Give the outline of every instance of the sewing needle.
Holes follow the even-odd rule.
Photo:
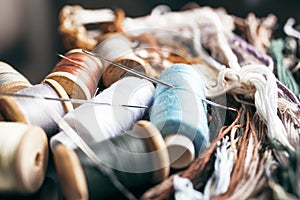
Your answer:
[[[84,49],[82,49],[83,52],[87,54],[98,58],[116,66],[128,72],[145,79],[155,83],[161,84],[166,86],[170,88],[174,88],[175,87],[169,84],[154,78],[152,78],[137,71],[119,63],[114,62],[108,59],[107,59],[100,55],[86,50]]]
[[[99,102],[91,100],[73,99],[59,98],[51,97],[47,97],[35,95],[18,94],[16,93],[12,94],[6,93],[1,93],[0,91],[0,96],[7,96],[23,98],[41,99],[49,100],[62,101],[60,102],[68,101],[75,104],[86,104],[86,103],[102,105],[108,105],[113,106],[113,104],[105,102]],[[137,108],[148,108],[148,106],[140,105],[135,105],[121,104],[120,106],[126,107]]]

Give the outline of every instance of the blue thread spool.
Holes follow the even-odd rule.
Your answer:
[[[164,137],[167,144],[171,162],[171,166],[174,168],[180,168],[185,167],[193,161],[196,154],[196,156],[209,145],[209,139],[206,104],[201,100],[205,98],[204,84],[200,74],[191,66],[184,64],[176,64],[166,70],[160,75],[159,79],[174,86],[174,88],[169,88],[162,85],[157,85],[153,106],[151,110],[150,117],[151,122],[158,128]]]

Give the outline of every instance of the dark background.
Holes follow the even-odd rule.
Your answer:
[[[182,0],[127,0],[129,1],[121,0],[61,0],[57,1],[49,0],[48,1],[42,0],[0,0],[0,60],[7,62],[17,69],[29,79],[34,84],[39,83],[51,70],[59,60],[56,53],[65,53],[66,50],[63,45],[61,36],[58,31],[58,15],[61,8],[67,4],[79,4],[86,8],[121,8],[125,10],[127,16],[135,17],[149,14],[152,8],[160,4],[164,4],[169,5],[173,10],[177,10],[190,1]],[[228,13],[243,17],[247,16],[248,12],[254,12],[257,16],[262,17],[266,16],[270,13],[274,13],[278,16],[280,25],[283,25],[288,17],[295,17],[297,24],[300,24],[300,0],[200,0],[195,2],[202,6],[220,7],[224,7]]]

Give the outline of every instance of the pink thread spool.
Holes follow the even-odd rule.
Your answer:
[[[64,58],[58,63],[50,74],[45,78],[55,80],[60,83],[67,93],[70,98],[81,99],[89,99],[93,96],[95,92],[103,70],[103,66],[99,59],[83,53],[81,49],[75,49],[66,53],[66,58]]]

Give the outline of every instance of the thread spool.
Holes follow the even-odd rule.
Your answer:
[[[48,161],[48,146],[46,134],[40,127],[14,122],[0,122],[0,189],[0,193],[11,194],[31,194],[37,191],[41,186],[44,180]]]
[[[148,62],[142,59],[135,54],[132,49],[132,45],[130,40],[123,35],[119,34],[110,34],[112,33],[106,35],[102,38],[102,42],[98,45],[96,47],[93,51],[99,54],[105,58],[144,73],[150,76],[154,74],[152,69]],[[105,69],[102,75],[102,82],[105,87],[109,87],[112,84],[121,78],[126,72],[126,71],[120,68],[108,63],[103,63]]]
[[[0,61],[0,92],[9,93],[13,93],[25,88],[32,86],[30,82],[21,74],[8,64]]]
[[[126,133],[98,143],[92,144],[91,147],[108,170],[116,175],[119,180],[128,188],[135,188],[143,186],[160,182],[168,176],[169,172],[169,159],[167,150],[162,136],[154,125],[147,121],[139,121],[133,126],[132,130]],[[112,184],[107,177],[100,173],[86,156],[78,149],[70,150],[60,143],[54,150],[54,160],[59,179],[66,199],[106,199],[114,195],[119,194],[117,190]]]
[[[96,90],[103,68],[101,63],[98,59],[87,54],[83,53],[81,49],[74,49],[66,53],[66,58],[62,59],[55,67],[51,73],[45,79],[51,79],[55,80],[60,83],[67,93],[70,98],[81,99],[90,99],[94,94]]]
[[[201,151],[207,147],[209,143],[208,129],[206,112],[206,104],[201,100],[205,98],[204,84],[200,75],[192,66],[181,64],[176,64],[166,70],[160,75],[159,79],[174,86],[174,88],[169,88],[158,84],[155,93],[154,102],[150,114],[150,120],[160,131],[165,138],[169,153],[171,162],[171,167],[176,168],[180,168],[185,167],[193,161],[194,157],[198,155]]]
[[[57,111],[62,117],[66,113],[73,109],[71,102],[49,101],[42,99],[17,98],[13,97],[0,97],[0,113],[6,121],[21,122],[36,125],[42,127],[49,137],[58,132],[58,128],[57,125],[47,113],[47,109],[51,109]],[[45,79],[43,83],[18,91],[17,94],[22,94],[29,95],[50,97],[59,98],[68,98],[67,94],[60,84],[53,80],[49,79]]]
[[[144,108],[132,108],[120,106],[103,105],[83,104],[64,116],[64,120],[84,139],[84,141],[90,144],[104,140],[117,135],[125,131],[130,129],[135,122],[143,117],[146,109]],[[141,105],[150,106],[153,100],[155,90],[153,84],[146,80],[135,77],[124,77],[106,89],[94,98],[93,99],[94,101],[110,103],[114,105],[120,105],[124,104],[133,105]],[[52,148],[59,142],[70,148],[75,148],[76,146],[72,140],[62,131],[51,138],[51,146]]]

